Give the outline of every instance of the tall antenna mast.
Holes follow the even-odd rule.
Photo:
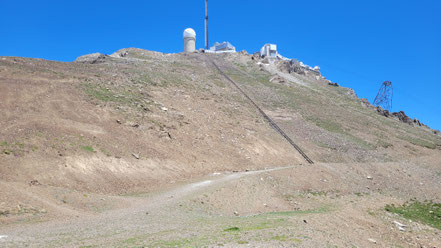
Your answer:
[[[205,47],[207,51],[209,48],[208,30],[208,0],[205,0],[205,16],[206,14],[205,19]]]

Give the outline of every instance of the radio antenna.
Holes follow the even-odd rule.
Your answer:
[[[208,0],[205,0],[205,47],[207,51],[209,48],[209,42],[208,25]]]

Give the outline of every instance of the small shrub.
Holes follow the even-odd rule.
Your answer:
[[[90,152],[95,152],[93,148],[90,146],[83,146],[82,149]]]
[[[225,232],[240,231],[240,228],[238,227],[233,227],[225,229],[224,230]]]

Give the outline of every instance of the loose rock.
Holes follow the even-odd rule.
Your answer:
[[[368,241],[375,244],[378,242],[374,239],[370,238],[369,237]]]

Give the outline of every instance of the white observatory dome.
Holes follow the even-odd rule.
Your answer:
[[[196,38],[196,33],[192,28],[188,28],[184,30],[183,37],[186,38]]]

